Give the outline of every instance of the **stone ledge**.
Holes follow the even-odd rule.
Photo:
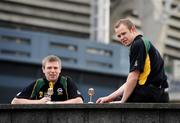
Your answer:
[[[20,105],[2,104],[0,106],[0,110],[5,109],[180,109],[180,103],[125,103],[123,104],[32,104],[34,105],[26,104]]]

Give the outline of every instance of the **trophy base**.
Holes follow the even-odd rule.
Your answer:
[[[88,102],[88,104],[93,104],[95,102]]]

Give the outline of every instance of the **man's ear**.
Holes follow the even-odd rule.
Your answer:
[[[136,27],[134,26],[132,26],[131,30],[132,32],[136,32]]]

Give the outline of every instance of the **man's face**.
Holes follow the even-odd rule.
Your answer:
[[[135,30],[132,26],[132,29],[128,30],[130,29],[126,28],[128,27],[122,24],[117,28],[115,28],[115,34],[118,39],[120,42],[121,43],[125,46],[129,46],[132,42],[133,41],[135,36],[134,37],[135,31]]]
[[[55,82],[58,78],[61,71],[61,69],[59,63],[56,61],[52,61],[54,62],[47,62],[46,61],[45,66],[46,67],[42,68],[43,72],[45,75],[47,80],[50,81]]]

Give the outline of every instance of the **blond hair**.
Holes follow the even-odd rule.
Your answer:
[[[61,69],[61,61],[59,57],[54,55],[49,55],[45,57],[42,61],[42,67],[45,68],[46,61],[47,62],[52,62],[56,61],[60,64],[59,65]]]

